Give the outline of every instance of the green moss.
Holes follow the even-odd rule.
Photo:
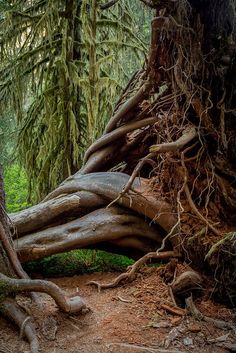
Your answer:
[[[16,287],[11,284],[6,280],[4,279],[0,279],[0,303],[10,294],[15,292],[16,291]]]
[[[61,254],[54,255],[44,259],[37,261],[28,263],[24,265],[25,270],[30,273],[39,273],[46,277],[55,276],[69,276],[95,272],[102,271],[121,271],[125,270],[127,266],[132,265],[134,261],[125,256],[122,256],[105,252],[106,251],[86,250],[75,250],[70,252]]]

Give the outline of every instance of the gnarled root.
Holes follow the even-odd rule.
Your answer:
[[[192,316],[198,320],[201,320],[212,323],[215,327],[222,329],[234,329],[235,331],[235,325],[231,322],[227,322],[222,320],[214,319],[204,315],[198,310],[193,301],[192,297],[188,297],[186,300],[186,306],[189,312]]]
[[[200,275],[197,272],[193,271],[186,271],[177,277],[171,285],[172,290],[174,294],[176,294],[189,290],[193,289],[197,289],[201,288],[202,279]]]
[[[123,273],[117,277],[111,282],[110,283],[102,284],[96,281],[91,281],[87,284],[92,284],[97,286],[99,291],[102,289],[111,288],[117,286],[120,282],[125,281],[130,281],[134,280],[135,277],[139,268],[149,260],[152,259],[160,259],[158,260],[168,259],[174,257],[179,257],[180,255],[174,251],[166,251],[164,252],[159,252],[161,253],[155,252],[151,252],[145,255],[137,261],[131,266],[129,266],[127,272]]]
[[[80,218],[65,224],[53,227],[31,234],[25,236],[14,242],[21,261],[29,261],[34,260],[57,253],[62,252],[106,242],[111,242],[118,239],[130,238],[136,237],[143,240],[147,239],[147,244],[152,242],[155,249],[162,240],[161,236],[158,232],[158,228],[149,225],[140,217],[132,214],[127,210],[117,207],[112,207],[108,208],[102,208]]]
[[[31,323],[30,317],[26,315],[26,314],[17,304],[13,299],[6,299],[1,304],[1,312],[6,318],[11,320],[13,322],[19,327],[21,335],[25,335],[30,344],[31,352],[34,353],[38,353],[39,351],[39,344],[37,336],[32,321]]]
[[[15,293],[28,291],[43,292],[49,294],[55,301],[58,306],[62,311],[71,313],[79,311],[86,306],[82,299],[78,296],[71,298],[66,298],[62,290],[58,286],[53,283],[47,281],[41,280],[19,279],[13,279],[6,276],[0,273],[0,281],[5,287],[9,288],[9,293],[11,292]]]

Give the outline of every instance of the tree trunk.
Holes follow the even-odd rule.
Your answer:
[[[152,34],[149,55],[145,67],[133,76],[117,105],[103,135],[86,151],[84,167],[66,180],[38,205],[11,217],[17,228],[19,238],[18,249],[23,261],[82,246],[107,246],[122,252],[127,248],[146,252],[148,248],[154,252],[146,257],[167,258],[174,256],[191,262],[194,268],[211,275],[216,280],[215,295],[233,305],[236,299],[234,274],[236,270],[235,256],[236,196],[235,184],[236,172],[234,164],[236,151],[235,104],[236,100],[235,29],[235,1],[208,0],[204,1],[173,1],[144,1],[156,9],[156,15],[152,22]],[[153,226],[145,229],[144,221]],[[121,208],[108,208],[117,203]]]
[[[33,325],[28,316],[17,303],[15,299],[15,293],[20,292],[30,291],[44,292],[52,296],[62,311],[71,313],[79,311],[86,306],[80,297],[66,298],[64,294],[55,284],[44,281],[32,281],[24,271],[21,266],[12,242],[9,224],[5,210],[5,200],[2,169],[0,164],[0,246],[0,313],[7,318],[14,322],[23,332],[30,344],[31,352],[34,353],[39,353],[39,345],[37,336]],[[32,293],[32,298],[36,300],[37,304],[41,306],[41,301],[37,295],[33,292]],[[19,277],[20,279],[14,277]]]

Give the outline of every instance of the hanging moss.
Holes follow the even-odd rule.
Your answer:
[[[73,0],[65,2],[50,0],[39,2],[35,0],[29,3],[24,1],[14,1],[6,7],[0,7],[0,109],[4,115],[7,106],[16,113],[18,128],[18,147],[20,160],[26,171],[29,179],[30,191],[33,201],[39,200],[65,178],[76,171],[81,165],[85,148],[100,135],[113,109],[113,104],[124,82],[130,73],[124,70],[127,53],[133,53],[132,61],[143,59],[146,48],[137,34],[127,1],[123,0],[113,7],[105,11],[101,11],[96,0]]]

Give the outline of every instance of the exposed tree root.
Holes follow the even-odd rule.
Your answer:
[[[49,294],[55,301],[58,306],[62,311],[71,313],[79,311],[86,306],[82,299],[78,296],[70,298],[66,298],[62,290],[58,286],[53,283],[47,281],[41,280],[19,279],[13,279],[6,276],[0,273],[0,279],[1,285],[5,287],[8,292],[3,295],[13,293],[30,291],[41,292]]]
[[[176,152],[176,151],[181,149],[194,139],[196,136],[197,138],[197,132],[195,127],[189,127],[184,130],[182,135],[180,138],[173,142],[159,144],[157,145],[152,145],[149,150],[151,151],[149,152],[155,152],[159,153],[166,152]]]
[[[60,217],[66,219],[66,216],[76,215],[84,212],[84,210],[89,210],[94,208],[98,208],[107,204],[106,199],[101,196],[95,194],[88,191],[81,191],[76,193],[75,193],[64,196],[60,195],[54,199],[44,202],[26,209],[15,214],[10,215],[11,220],[17,232],[17,237],[21,237],[24,233],[28,233],[36,230],[54,222]]]
[[[38,353],[39,351],[39,344],[38,340],[33,324],[27,315],[22,310],[13,299],[6,299],[5,301],[1,303],[1,313],[8,319],[9,319],[16,324],[19,328],[22,335],[25,335],[30,344],[30,348],[32,353]]]
[[[15,241],[15,247],[22,262],[34,260],[57,253],[68,251],[76,248],[80,248],[106,242],[110,242],[122,238],[137,237],[141,239],[153,242],[153,246],[157,247],[161,243],[162,238],[158,233],[158,229],[153,226],[149,226],[144,220],[138,216],[130,214],[126,209],[115,207],[109,208],[101,208],[73,221],[64,224],[46,229],[32,234],[26,235]],[[132,241],[130,241],[130,247],[132,247]]]
[[[174,251],[164,251],[166,252],[161,252],[159,253],[155,252],[151,252],[147,254],[146,254],[132,265],[128,267],[128,271],[122,274],[115,278],[112,282],[104,284],[95,281],[91,281],[87,284],[93,284],[97,286],[99,291],[102,289],[111,288],[117,286],[120,282],[125,281],[130,281],[134,280],[135,277],[139,268],[149,260],[154,259],[167,260],[173,257],[179,257],[180,255]]]
[[[140,88],[136,94],[129,99],[124,103],[110,120],[106,127],[105,132],[106,133],[108,133],[112,131],[115,127],[118,122],[130,111],[134,108],[141,102],[145,99],[145,96],[148,96],[151,89],[152,89],[153,85],[153,84],[149,82],[145,82]]]
[[[157,117],[152,117],[146,119],[129,123],[130,124],[123,125],[120,127],[111,132],[101,136],[96,142],[89,147],[86,152],[84,158],[84,162],[85,162],[89,159],[90,155],[98,150],[104,146],[112,142],[112,143],[122,136],[123,136],[129,132],[133,131],[145,126],[152,125],[157,121]]]
[[[155,219],[155,222],[159,224],[168,233],[176,222],[176,218],[172,211],[171,206],[163,200],[159,200],[153,196],[150,188],[148,188],[148,180],[141,178],[140,179],[136,178],[133,184],[132,192],[120,198],[117,202],[121,206],[129,208],[147,217],[151,220]],[[117,198],[119,194],[128,181],[129,177],[127,174],[115,172],[107,172],[105,173],[102,172],[98,173],[94,173],[83,175],[75,175],[68,179],[45,198],[45,201],[56,197],[62,194],[69,193],[78,192],[78,190],[86,190],[107,198],[108,200],[112,201]]]
[[[10,235],[10,231],[8,235],[7,236],[6,230],[3,226],[2,222],[0,220],[0,239],[2,243],[4,249],[8,257],[10,263],[16,275],[20,278],[24,279],[28,279],[30,278],[26,272],[24,271],[16,253],[15,249],[13,249],[13,246],[9,239]],[[37,294],[32,292],[31,294],[32,298],[37,304],[41,309],[41,303],[40,299]]]
[[[190,314],[195,318],[200,321],[204,321],[212,323],[215,327],[222,329],[231,329],[235,330],[236,329],[235,325],[231,322],[228,322],[211,318],[204,315],[197,309],[193,301],[192,297],[188,297],[186,300],[186,306]]]
[[[201,288],[202,280],[201,276],[196,272],[194,271],[186,271],[176,278],[171,285],[172,290],[174,294],[178,294],[185,291],[193,289],[197,289]]]

